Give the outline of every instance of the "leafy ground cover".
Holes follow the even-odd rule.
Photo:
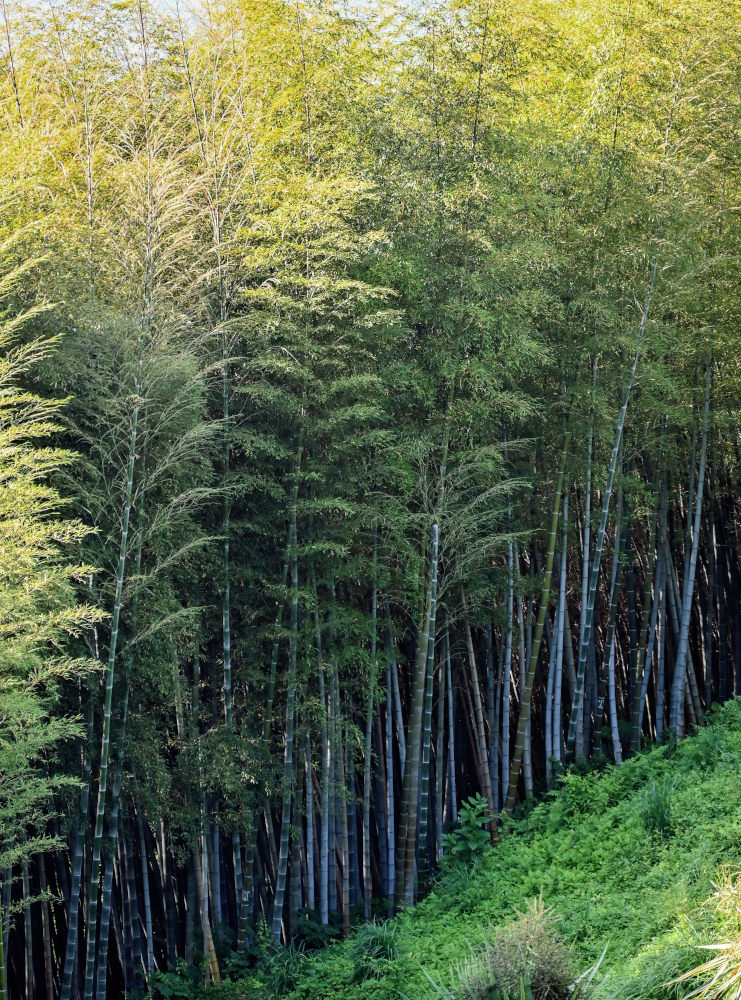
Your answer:
[[[708,958],[699,945],[725,939],[741,930],[738,908],[714,906],[718,885],[733,885],[733,873],[741,868],[741,702],[735,701],[713,714],[707,727],[681,743],[656,747],[601,773],[568,772],[553,791],[527,815],[508,824],[498,844],[484,850],[472,865],[449,864],[427,899],[374,932],[372,928],[361,929],[355,937],[311,953],[290,952],[268,959],[249,978],[209,991],[209,997],[250,998],[280,996],[295,1000],[425,1000],[437,996],[460,997],[466,966],[502,926],[517,920],[537,900],[552,916],[578,970],[588,969],[606,952],[591,990],[596,1000],[662,1000],[687,994],[693,983],[665,984]],[[177,996],[170,977],[161,984],[162,996]]]

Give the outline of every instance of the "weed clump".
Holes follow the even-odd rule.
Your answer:
[[[352,941],[350,948],[350,955],[353,965],[353,981],[360,982],[381,978],[388,971],[389,965],[398,958],[398,927],[388,921],[380,923],[373,921],[360,927]]]
[[[532,902],[516,919],[496,930],[492,937],[459,969],[460,997],[464,1000],[520,1000],[523,995],[529,1000],[566,1000],[574,980],[575,964],[567,945],[557,930],[558,918],[550,907],[545,907],[541,896]]]
[[[672,797],[676,786],[674,781],[665,776],[661,780],[652,781],[641,797],[639,805],[639,812],[642,823],[646,831],[657,835],[663,839],[668,839],[673,832],[674,824],[672,809]]]

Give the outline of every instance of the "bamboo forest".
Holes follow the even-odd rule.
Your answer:
[[[731,0],[0,0],[0,1000],[361,1000],[739,1000],[741,957],[741,2]]]

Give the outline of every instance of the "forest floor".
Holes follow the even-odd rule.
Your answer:
[[[545,937],[556,935],[574,974],[589,969],[605,954],[589,990],[595,1000],[666,1000],[689,993],[690,985],[666,986],[668,981],[709,957],[699,946],[741,934],[741,888],[734,877],[741,869],[741,702],[736,701],[715,712],[708,725],[679,745],[656,746],[599,773],[568,772],[553,791],[526,816],[513,822],[495,846],[485,849],[471,867],[447,867],[423,902],[384,925],[362,929],[352,938],[309,953],[284,948],[247,979],[208,992],[208,996],[255,999],[280,996],[296,1000],[424,1000],[440,996],[458,1000],[485,1000],[495,994],[481,985],[481,958],[486,946],[524,923],[520,915],[540,899],[547,912]],[[543,942],[545,964],[553,963],[551,939]],[[729,887],[735,902],[728,911]]]

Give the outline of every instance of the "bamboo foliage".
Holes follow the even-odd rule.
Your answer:
[[[464,799],[485,796],[495,852],[500,810],[554,787],[577,755],[621,760],[647,743],[700,726],[710,703],[737,695],[741,681],[740,562],[737,543],[738,115],[733,99],[741,40],[728,5],[634,5],[617,13],[595,4],[461,4],[365,5],[245,0],[191,9],[62,0],[47,16],[2,4],[0,351],[0,998],[141,991],[184,959],[210,984],[252,964],[263,925],[277,947],[350,933],[352,921],[413,904],[431,885]],[[17,773],[4,765],[7,741],[18,740]],[[696,374],[708,343],[704,395]],[[86,733],[71,720],[90,713]]]

